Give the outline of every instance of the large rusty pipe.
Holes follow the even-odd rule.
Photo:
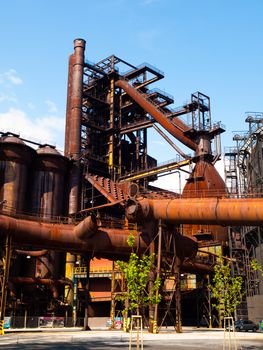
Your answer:
[[[57,287],[61,285],[64,286],[68,285],[72,287],[72,281],[65,279],[54,280],[52,279],[35,278],[27,277],[11,277],[9,282],[12,289],[13,294],[14,294],[14,290],[13,286],[14,284],[33,285],[43,285],[48,286],[52,294],[54,299],[58,299],[59,295]]]
[[[106,256],[111,259],[117,256],[119,257],[130,256],[131,250],[127,243],[127,239],[131,233],[129,229],[117,229],[101,228],[95,233],[90,229],[94,227],[94,221],[90,222],[88,218],[86,219],[87,223],[83,222],[76,226],[71,225],[43,223],[32,221],[12,218],[8,216],[0,215],[0,239],[8,234],[12,236],[13,243],[18,243],[23,246],[33,245],[38,247],[63,251],[69,251],[72,253],[91,253],[95,256]],[[198,247],[196,240],[188,237],[175,234],[174,236],[176,247],[176,253],[182,260],[185,256],[192,260],[196,254]],[[135,238],[135,247],[141,254],[147,249],[149,242],[149,238],[142,233],[137,231],[132,231]]]
[[[153,218],[157,220],[161,219],[169,222],[173,222],[189,224],[200,224],[223,225],[254,225],[258,226],[263,225],[263,198],[245,198],[239,199],[225,198],[221,198],[191,198],[173,199],[169,200],[163,199],[157,200],[144,198],[135,202],[131,202],[126,211],[127,216],[129,219],[150,220]]]
[[[95,234],[88,238],[84,231],[81,233],[80,227],[72,225],[57,224],[43,223],[32,221],[12,218],[8,216],[0,215],[0,238],[5,237],[9,232],[14,243],[19,243],[24,246],[31,245],[38,247],[63,251],[67,251],[79,253],[85,253],[90,252],[96,255],[104,254],[111,257],[115,254],[121,256],[130,254],[130,248],[127,243],[127,239],[130,234],[130,230],[101,228]],[[147,245],[142,239],[139,232],[134,233],[136,243],[134,245],[142,250],[146,249]],[[86,237],[85,241],[78,237],[76,232],[82,237]],[[83,223],[81,227],[86,227]]]
[[[71,90],[70,104],[71,112],[70,121],[69,144],[69,155],[74,159],[78,159],[80,153],[81,139],[81,127],[82,107],[83,85],[83,76],[84,58],[85,44],[85,40],[81,39],[74,39],[74,54],[72,58],[72,74],[71,81],[72,85]]]
[[[15,250],[15,252],[19,255],[24,255],[32,257],[41,257],[47,254],[48,252],[49,251],[45,249],[37,251],[25,250],[17,250],[19,249]]]
[[[72,70],[71,81],[72,85],[70,91],[71,95],[68,104],[70,109],[68,137],[68,157],[75,161],[72,165],[70,172],[69,189],[69,204],[68,213],[73,214],[77,212],[79,208],[79,195],[80,191],[79,187],[80,169],[79,159],[81,148],[81,129],[82,107],[83,85],[83,72],[84,62],[85,40],[81,39],[76,39],[74,42],[74,52],[71,63],[72,63]]]
[[[124,80],[118,80],[115,84],[116,86],[121,88],[136,102],[147,112],[163,127],[173,136],[178,140],[191,149],[195,151],[197,148],[197,144],[186,136],[183,133],[189,129],[180,119],[174,119],[172,123],[161,111],[160,111],[150,102],[145,98],[134,88],[130,84]]]
[[[12,283],[17,284],[27,284],[46,285],[72,285],[72,281],[71,281],[68,279],[46,279],[40,278],[22,277],[11,277],[10,280]]]
[[[69,145],[70,139],[70,132],[71,128],[70,126],[71,116],[71,112],[72,84],[72,78],[73,60],[74,56],[72,53],[69,58],[68,77],[67,97],[66,117],[65,134],[65,140],[64,153],[66,157],[69,157],[70,151]]]
[[[82,240],[88,239],[89,238],[96,233],[98,229],[96,219],[94,216],[88,216],[87,218],[82,221],[76,226],[74,228],[74,232],[76,236]]]

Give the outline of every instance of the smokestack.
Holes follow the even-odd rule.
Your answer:
[[[68,135],[69,137],[69,156],[73,158],[74,160],[78,159],[80,153],[81,135],[81,128],[82,106],[83,84],[84,50],[85,52],[85,40],[81,39],[74,39],[74,54],[72,60],[72,76],[70,80],[72,85],[70,91],[71,92],[70,101],[71,114],[70,119],[70,130]]]
[[[74,39],[74,54],[70,56],[69,65],[68,93],[67,110],[67,115],[66,130],[65,134],[67,139],[65,141],[65,154],[74,161],[70,170],[69,201],[69,206],[68,210],[69,214],[73,214],[77,212],[79,208],[79,181],[80,174],[79,163],[79,159],[81,148],[81,129],[82,107],[83,85],[83,72],[84,62],[85,40],[81,39]]]

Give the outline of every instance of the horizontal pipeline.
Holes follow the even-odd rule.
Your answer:
[[[98,256],[103,255],[107,255],[111,257],[114,255],[120,256],[130,254],[131,250],[127,243],[127,239],[130,234],[130,230],[126,229],[121,229],[101,228],[95,232],[94,222],[89,218],[82,221],[79,225],[75,226],[71,224],[57,224],[45,223],[13,218],[8,216],[0,215],[0,239],[10,234],[13,242],[18,243],[22,246],[26,247],[28,245],[45,249],[51,249],[60,251],[64,251],[80,253],[93,253]],[[135,246],[142,249],[146,249],[147,245],[141,238],[140,232],[134,232],[135,240]],[[91,231],[88,223],[91,223]]]
[[[160,200],[142,198],[136,201],[131,201],[126,210],[126,214],[129,220],[142,220],[161,219],[165,221],[172,222],[190,224],[204,224],[228,226],[229,225],[239,225],[243,226],[254,225],[259,226],[263,225],[263,198],[250,198],[240,199],[218,198],[205,198],[169,199],[158,199]]]

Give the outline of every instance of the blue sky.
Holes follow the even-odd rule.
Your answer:
[[[246,129],[244,117],[246,111],[263,111],[263,88],[262,84],[263,68],[263,43],[262,39],[263,25],[263,0],[197,0],[74,0],[10,0],[1,2],[0,38],[1,42],[0,69],[0,128],[18,130],[23,135],[44,141],[56,143],[59,148],[63,147],[67,81],[68,57],[73,50],[73,39],[80,37],[87,41],[86,57],[93,62],[114,54],[136,65],[146,61],[165,71],[165,78],[157,83],[158,87],[172,94],[175,99],[175,106],[179,106],[189,99],[191,93],[198,90],[210,96],[212,105],[212,118],[225,124],[227,131],[222,138],[223,147],[231,145],[232,131]],[[173,151],[153,135],[150,148],[152,154],[162,161],[173,158]]]

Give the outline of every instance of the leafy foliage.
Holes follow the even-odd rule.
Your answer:
[[[259,271],[263,277],[263,269],[261,265],[260,265],[256,259],[253,259],[250,264],[251,267],[253,271]]]
[[[213,297],[216,301],[213,305],[218,311],[220,320],[224,317],[232,316],[236,308],[241,302],[242,297],[243,293],[242,290],[243,280],[241,276],[233,277],[231,275],[231,271],[230,262],[226,262],[221,255],[214,268],[214,274],[210,288]]]
[[[160,302],[161,298],[160,294],[158,293],[159,287],[161,282],[159,278],[155,279],[152,284],[151,290],[149,293],[147,289],[149,282],[150,275],[152,272],[155,256],[154,254],[138,256],[134,251],[132,251],[129,258],[129,262],[119,261],[115,262],[124,275],[124,278],[126,282],[127,292],[123,295],[118,295],[118,299],[124,302],[127,300],[129,301],[129,306],[126,306],[125,311],[129,310],[138,312],[140,308],[146,306],[150,304],[156,304]],[[130,235],[127,241],[128,245],[133,248],[135,241],[134,235]]]

